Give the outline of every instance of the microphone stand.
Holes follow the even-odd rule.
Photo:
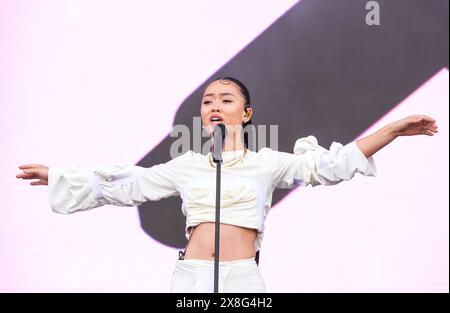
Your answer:
[[[216,192],[215,215],[215,242],[214,265],[214,293],[218,293],[219,269],[219,254],[220,232],[220,201],[221,179],[221,174],[222,152],[223,143],[225,136],[225,124],[220,124],[215,126],[214,132],[213,143],[213,162],[216,163]]]

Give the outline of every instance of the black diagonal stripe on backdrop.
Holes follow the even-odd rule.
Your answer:
[[[250,90],[254,109],[254,124],[279,124],[279,151],[291,152],[296,139],[311,134],[317,137],[320,145],[328,148],[332,141],[348,143],[379,119],[443,67],[448,67],[448,0],[412,0],[378,1],[381,9],[381,25],[369,27],[365,23],[365,1],[351,0],[304,0],[298,3],[215,73],[182,102],[176,114],[174,124],[192,125],[192,116],[199,116],[201,93],[211,79],[221,76],[234,76],[246,83]],[[155,202],[147,202],[139,208],[141,224],[145,232],[153,238],[166,245],[179,248],[185,245],[184,229],[185,219],[180,210],[181,202],[180,198],[171,198]],[[176,139],[167,136],[158,146],[147,154],[137,165],[148,167],[169,160],[170,145]],[[273,206],[285,196],[290,190],[279,190],[274,193]],[[173,78],[182,84],[187,77]]]

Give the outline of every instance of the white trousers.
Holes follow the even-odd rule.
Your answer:
[[[261,293],[265,292],[265,284],[255,260],[253,258],[231,261],[219,261],[219,281],[218,285],[219,293],[235,292],[238,293]],[[214,292],[214,260],[186,259],[183,260],[177,260],[173,274],[171,286],[171,292],[176,293],[210,293]]]

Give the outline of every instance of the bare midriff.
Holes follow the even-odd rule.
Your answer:
[[[228,224],[220,224],[219,261],[230,261],[242,259],[255,258],[255,241],[257,237],[257,233],[256,229],[247,228]],[[215,223],[211,222],[204,222],[190,229],[191,236],[185,251],[184,259],[200,259],[213,260],[214,258],[215,244]]]

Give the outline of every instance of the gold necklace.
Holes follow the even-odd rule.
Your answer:
[[[245,159],[247,152],[248,149],[246,148],[244,148],[244,152],[243,155],[238,158],[231,160],[231,161],[226,163],[222,163],[222,165],[229,167],[233,166]],[[214,164],[212,156],[212,153],[209,153],[208,159],[211,167],[216,167]]]

